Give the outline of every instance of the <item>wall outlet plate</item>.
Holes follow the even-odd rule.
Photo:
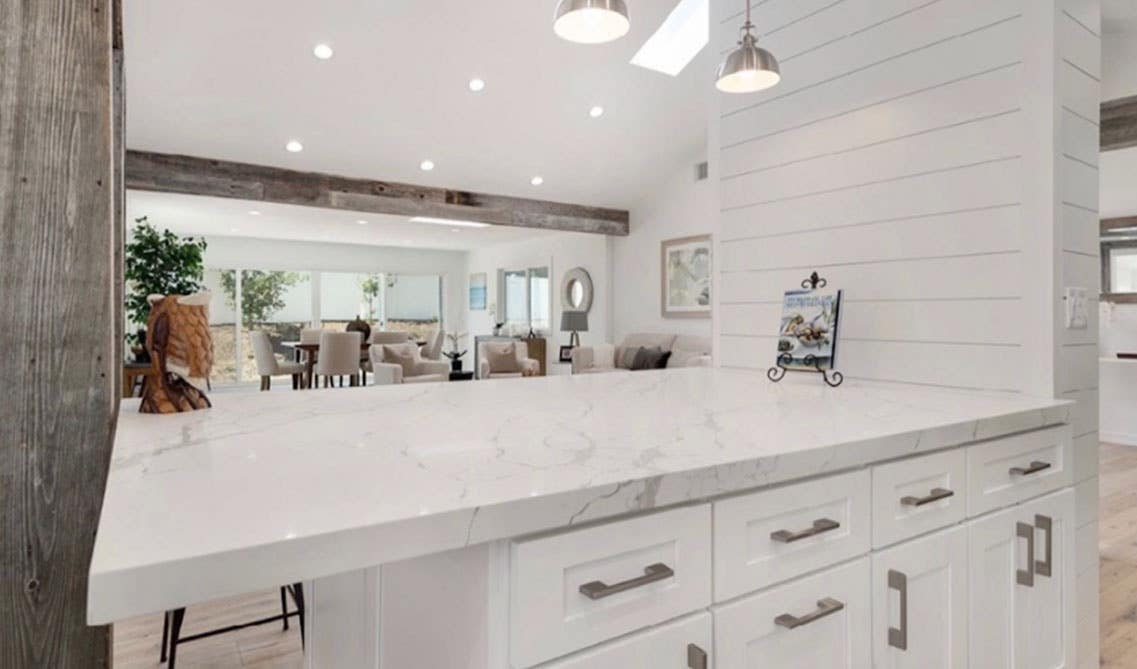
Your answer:
[[[1064,296],[1066,317],[1065,322],[1066,329],[1088,329],[1088,321],[1087,289],[1080,287],[1066,287]]]

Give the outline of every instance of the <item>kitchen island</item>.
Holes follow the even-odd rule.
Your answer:
[[[138,415],[136,403],[124,401],[90,575],[88,619],[95,625],[289,583],[308,582],[310,667],[443,666],[460,656],[467,667],[527,667],[555,660],[563,666],[658,666],[643,654],[683,646],[682,667],[698,665],[703,652],[721,669],[742,665],[741,654],[761,646],[768,659],[786,651],[777,637],[764,647],[734,623],[769,605],[800,617],[769,623],[778,632],[841,629],[843,666],[865,666],[874,653],[898,653],[919,665],[919,644],[957,659],[943,666],[967,666],[968,600],[948,599],[946,631],[911,624],[923,605],[903,601],[904,621],[892,609],[900,591],[963,595],[974,523],[989,522],[992,550],[1017,565],[1008,579],[1039,581],[1055,588],[1058,644],[1072,635],[1071,584],[1063,576],[1072,551],[1070,486],[1077,463],[1067,426],[1072,404],[1052,399],[852,382],[834,390],[804,378],[771,385],[761,373],[710,368],[633,373],[216,397],[211,410],[171,416]],[[1027,547],[1041,559],[1045,543],[1045,569],[1018,565]],[[935,574],[952,576],[958,587],[935,591]],[[1016,590],[991,586],[992,605]],[[419,589],[418,606],[399,607]],[[1066,646],[1037,650],[1068,655]],[[846,589],[842,596],[814,594]]]

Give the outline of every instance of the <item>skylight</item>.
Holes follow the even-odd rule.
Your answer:
[[[631,60],[632,64],[673,76],[678,75],[709,41],[709,0],[680,0],[657,31],[647,40]]]

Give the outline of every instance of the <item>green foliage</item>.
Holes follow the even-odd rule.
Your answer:
[[[377,274],[370,274],[360,283],[363,294],[367,301],[368,317],[368,322],[374,322],[377,310],[376,302],[382,299],[382,290],[381,275]]]
[[[136,326],[144,326],[149,315],[150,307],[147,299],[150,294],[177,295],[189,295],[202,289],[203,271],[203,255],[207,245],[205,240],[192,237],[181,237],[167,230],[159,231],[148,223],[147,216],[135,220],[137,224],[131,238],[125,246],[125,278],[127,285],[125,300],[125,310],[130,322]],[[131,334],[127,338],[137,344],[135,335]]]
[[[275,271],[243,270],[241,281],[241,304],[243,325],[247,328],[268,321],[273,314],[285,306],[284,296],[288,288],[299,282],[300,275],[293,272]],[[227,302],[231,307],[236,308],[235,292],[236,288],[235,271],[228,271],[221,274],[221,283]]]

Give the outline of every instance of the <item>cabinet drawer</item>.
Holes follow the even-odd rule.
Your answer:
[[[514,667],[528,667],[710,605],[711,569],[710,555],[711,513],[709,505],[688,507],[514,543],[511,552],[510,658]]]
[[[967,447],[968,516],[975,516],[1059,489],[1072,483],[1072,440],[1071,429],[1068,424],[972,445]]]
[[[943,527],[960,522],[966,517],[966,455],[962,448],[951,450],[874,467],[872,471],[872,491],[873,547],[882,547]]]
[[[870,560],[866,556],[852,563],[801,579],[714,609],[716,666],[722,669],[749,667],[799,667],[811,669],[867,669],[871,663],[871,647]]]
[[[714,506],[715,600],[723,601],[867,552],[870,545],[869,519],[870,475],[867,469],[718,501]]]
[[[712,620],[710,614],[704,612],[656,627],[547,664],[540,665],[540,669],[710,669],[714,666],[711,655],[712,639]]]

